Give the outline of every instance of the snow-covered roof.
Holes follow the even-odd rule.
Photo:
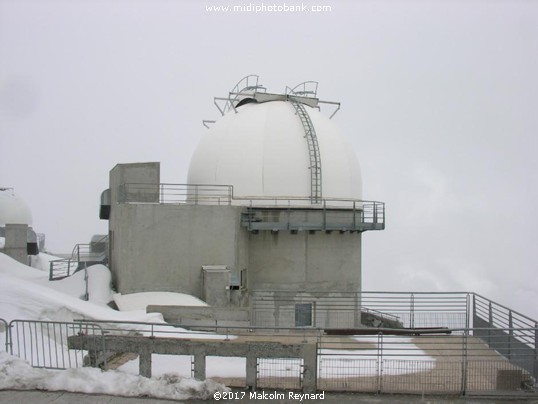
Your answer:
[[[139,292],[141,293],[122,294],[118,293],[113,295],[113,298],[120,311],[143,310],[145,311],[148,305],[162,305],[185,306],[208,306],[205,302],[193,296],[187,294],[170,292]]]

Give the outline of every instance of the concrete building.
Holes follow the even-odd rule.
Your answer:
[[[20,262],[24,264],[28,264],[28,255],[37,255],[39,252],[39,243],[44,244],[44,235],[37,235],[32,228],[32,215],[30,210],[26,203],[19,197],[15,195],[13,188],[0,187],[0,236],[3,240],[0,246],[0,251]],[[37,236],[41,236],[39,241]]]
[[[361,240],[363,231],[384,229],[384,203],[362,200],[360,168],[352,149],[331,118],[339,108],[339,103],[322,101],[317,98],[317,83],[306,82],[281,94],[268,93],[258,82],[257,76],[247,76],[224,98],[215,98],[215,104],[223,116],[218,120],[203,122],[209,129],[191,159],[187,184],[161,184],[158,162],[119,164],[110,171],[110,188],[103,192],[100,217],[109,220],[110,265],[116,289],[122,294],[151,291],[170,291],[186,293],[199,297],[212,306],[249,310],[251,324],[287,327],[301,326],[350,327],[360,325],[361,255]],[[330,116],[322,113],[321,108],[334,110]]]

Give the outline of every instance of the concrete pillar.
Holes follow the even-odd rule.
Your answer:
[[[199,352],[195,352],[194,357],[194,378],[197,380],[205,380],[206,378],[206,357],[204,352],[200,351]]]
[[[246,387],[254,391],[257,387],[257,356],[249,353],[246,357]]]
[[[152,372],[152,355],[150,350],[148,349],[144,349],[139,352],[139,374],[144,377],[151,378]]]
[[[306,393],[315,393],[317,389],[317,348],[316,344],[305,344],[302,349],[303,353],[304,366],[303,383],[303,391]]]
[[[27,243],[27,235],[28,225],[24,224],[6,224],[5,229],[5,244],[4,253],[17,261],[26,265],[28,264]]]

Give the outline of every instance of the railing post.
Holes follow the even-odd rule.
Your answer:
[[[492,345],[491,344],[491,330],[493,327],[493,309],[492,302],[490,299],[488,302],[488,346]]]
[[[471,306],[471,297],[468,292],[467,295],[465,297],[465,328],[469,329],[470,327]]]
[[[326,200],[324,200],[323,203],[323,229],[326,230],[327,228],[326,208]]]
[[[512,310],[509,310],[508,324],[509,328],[508,335],[508,359],[512,359],[512,343],[514,331],[513,330],[513,317]]]
[[[357,229],[356,228],[356,201],[353,201],[353,230]]]
[[[472,320],[473,326],[474,328],[475,319],[477,315],[476,306],[476,296],[473,292],[472,297]]]
[[[414,322],[415,324],[414,317],[414,295],[415,294],[411,293],[410,298],[410,328],[414,328],[415,327]]]
[[[462,340],[462,365],[461,386],[461,390],[462,396],[466,394],[467,387],[468,371],[468,333],[470,329],[466,328]]]
[[[380,394],[382,390],[383,367],[383,334],[384,333],[380,332],[379,331],[378,336],[377,347],[378,345],[377,354],[377,393]]]
[[[534,380],[538,380],[538,323],[534,323]]]

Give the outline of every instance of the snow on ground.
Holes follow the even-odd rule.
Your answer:
[[[187,306],[208,306],[208,304],[201,300],[193,296],[181,293],[165,292],[143,292],[124,295],[118,293],[112,296],[120,311],[135,310],[146,310],[147,305],[164,305]]]
[[[233,378],[242,378],[246,377],[246,358],[236,357],[226,357],[206,356],[206,377],[210,378],[214,377]],[[172,372],[176,373],[183,377],[191,377],[192,360],[192,356],[176,355],[152,355],[152,364],[153,368],[152,373],[156,376],[161,376],[167,373]],[[134,374],[138,374],[139,368],[139,359],[137,358],[122,365],[118,369],[127,373]]]
[[[76,278],[59,281],[48,281],[48,274],[40,270],[26,266],[5,255],[0,253],[0,275],[2,280],[0,284],[0,317],[8,321],[15,319],[62,321],[72,321],[76,319],[90,319],[116,321],[129,321],[164,322],[160,313],[145,313],[145,311],[119,312],[109,307],[90,301],[85,301],[73,296],[79,294],[80,288],[72,285]],[[102,282],[102,277],[98,276],[96,283]],[[98,294],[101,299],[107,290]],[[110,291],[110,285],[105,287]]]
[[[30,257],[31,267],[45,271],[48,273],[50,269],[50,262],[53,261],[63,259],[60,257],[41,252],[38,255],[34,256],[28,256]]]
[[[144,335],[149,335],[182,338],[227,338],[219,335],[187,331],[180,328],[167,326],[159,313],[146,313],[144,309],[119,312],[105,305],[112,297],[110,286],[110,271],[102,265],[88,267],[88,287],[89,301],[82,300],[78,297],[85,295],[86,289],[83,270],[64,280],[48,281],[48,271],[25,266],[0,252],[0,318],[9,322],[15,319],[71,322],[76,319],[153,323],[153,325],[125,324],[121,328],[138,330]],[[188,371],[181,374],[171,373],[180,368],[176,365],[160,369],[161,365],[157,362],[153,367],[156,377],[149,379],[121,371],[103,371],[92,368],[76,368],[63,371],[35,368],[21,359],[0,352],[0,389],[34,389],[53,390],[133,396],[147,396],[172,399],[209,398],[216,391],[223,391],[227,388],[210,380],[201,382],[190,379],[190,357]],[[32,333],[32,337],[42,338],[27,360],[35,364],[48,358],[38,351],[42,345],[53,352],[65,352],[61,355],[71,355],[66,346],[65,336],[61,341],[52,334],[45,333],[42,337]],[[0,329],[0,342],[5,343],[5,329]],[[48,257],[42,257],[45,268]],[[226,368],[226,363],[223,359],[221,367]],[[138,367],[130,373],[138,373]],[[184,295],[182,301],[188,301]]]
[[[210,399],[216,391],[230,391],[227,387],[210,380],[202,381],[182,377],[176,374],[165,374],[156,377],[146,378],[117,371],[104,371],[94,368],[77,368],[58,371],[46,369],[33,368],[25,361],[0,351],[0,390],[5,389],[28,390],[33,389],[53,391],[63,391],[126,396],[145,396],[149,397],[184,400],[189,399]]]

